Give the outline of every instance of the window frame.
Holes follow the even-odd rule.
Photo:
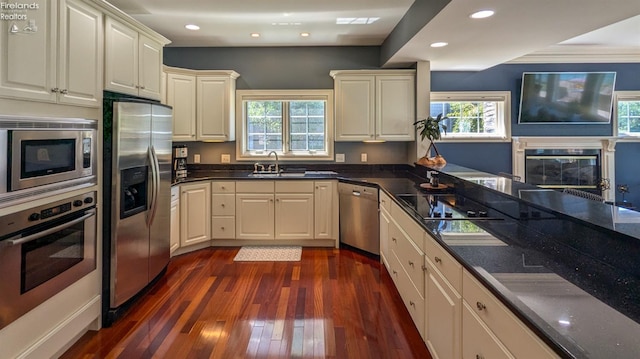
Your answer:
[[[623,139],[626,138],[633,140],[640,140],[640,132],[628,132],[620,133],[619,129],[618,108],[618,101],[640,101],[640,90],[637,91],[614,91],[613,106],[613,110],[612,112],[613,116],[612,120],[613,124],[613,136],[618,137]]]
[[[443,133],[439,142],[511,142],[511,91],[457,91],[455,92],[431,92],[430,97],[430,102],[479,102],[492,101],[497,102],[497,126],[502,132],[494,135],[486,134],[470,135],[468,134],[454,135],[449,132]]]
[[[261,159],[267,159],[269,151],[248,151],[247,125],[244,101],[309,101],[314,100],[325,101],[326,105],[325,112],[325,151],[291,151],[288,145],[284,145],[286,152],[276,151],[280,161],[288,161],[303,160],[307,161],[322,160],[333,160],[334,152],[334,93],[332,89],[324,90],[315,90],[303,89],[299,90],[236,90],[236,127],[239,131],[236,141],[236,161],[253,161]],[[288,143],[290,140],[291,130],[289,112],[283,110],[283,142]]]

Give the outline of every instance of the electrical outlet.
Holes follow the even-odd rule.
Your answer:
[[[194,154],[194,163],[196,164],[200,163],[201,158],[200,155],[201,154]]]
[[[367,153],[361,153],[361,162],[367,162]]]
[[[221,163],[230,163],[230,154],[221,154]]]
[[[335,159],[336,162],[340,163],[344,163],[345,161],[345,154],[341,153],[337,153]]]

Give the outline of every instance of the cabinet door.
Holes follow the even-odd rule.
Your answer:
[[[334,223],[334,219],[337,217],[338,205],[334,201],[336,195],[337,187],[335,181],[316,181],[314,189],[314,237],[317,239],[337,239]]]
[[[336,78],[335,84],[336,132],[335,141],[357,141],[370,140],[374,139],[375,131],[374,110],[375,112],[375,85],[374,76],[341,76]]]
[[[389,229],[390,223],[389,216],[385,210],[381,209],[379,213],[380,218],[379,222],[380,228],[380,249],[381,259],[384,265],[389,269],[389,264],[388,259],[391,254],[389,248]]]
[[[461,354],[461,296],[457,293],[437,270],[435,270],[431,262],[425,257],[427,272],[425,277],[426,285],[426,298],[425,329],[426,343],[434,359],[450,359],[460,358]]]
[[[181,234],[180,238],[181,246],[185,246],[206,241],[210,239],[211,214],[211,202],[210,183],[203,184],[181,185],[180,208],[180,228]]]
[[[170,252],[172,253],[179,248],[180,244],[180,214],[179,201],[171,201],[170,216],[171,229],[170,236]]]
[[[409,75],[382,75],[376,77],[376,107],[375,111],[376,115],[376,138],[381,140],[392,141],[411,141],[415,139],[415,129],[413,124],[415,120],[415,76]]]
[[[219,76],[207,76],[209,77],[197,76],[197,122],[197,140],[230,141],[230,135],[231,120],[230,116],[230,79]]]
[[[275,217],[274,204],[274,197],[273,193],[237,193],[236,198],[236,239],[259,239],[270,240],[274,239],[274,221]]]
[[[514,358],[501,342],[496,338],[488,327],[475,314],[465,301],[463,301],[462,318],[462,335],[464,338],[462,345],[462,352],[463,358],[510,359]]]
[[[40,101],[55,102],[57,95],[51,90],[56,87],[56,65],[57,27],[56,21],[57,15],[56,8],[57,2],[49,0],[37,0],[28,2],[38,4],[38,10],[29,11],[28,20],[0,21],[0,83],[0,96],[4,97],[36,100]]]
[[[314,233],[314,201],[313,194],[295,193],[290,194],[276,194],[275,215],[275,239],[313,239]]]
[[[138,86],[139,56],[138,39],[139,35],[137,31],[111,18],[107,18],[105,24],[105,89],[138,96]]]
[[[195,104],[196,94],[196,81],[194,76],[168,73],[167,78],[167,104],[173,107],[173,141],[194,141],[196,138],[195,126],[196,116],[196,108]]]
[[[155,100],[161,100],[161,83],[162,61],[162,54],[163,48],[161,44],[143,35],[139,35],[138,49],[139,57],[139,67],[138,72],[139,76],[138,80],[139,92],[139,96]]]
[[[60,90],[58,99],[60,103],[97,107],[101,106],[102,94],[103,52],[103,26],[102,22],[103,14],[97,10],[80,1],[74,0],[61,1],[59,28],[59,61],[57,86]]]

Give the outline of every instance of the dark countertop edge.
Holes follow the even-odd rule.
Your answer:
[[[334,175],[324,174],[306,175],[302,177],[279,177],[259,178],[247,176],[250,171],[226,170],[216,170],[212,171],[201,171],[216,173],[208,176],[191,177],[181,181],[171,183],[173,185],[196,183],[201,181],[214,180],[258,180],[262,181],[287,180],[337,180],[341,182],[376,187],[385,192],[391,199],[441,246],[451,255],[496,297],[502,303],[560,357],[572,359],[577,357],[564,345],[556,341],[542,328],[532,321],[530,317],[520,308],[515,305],[516,298],[510,298],[496,288],[494,283],[488,280],[471,265],[462,258],[428,228],[421,218],[419,218],[396,198],[396,194],[384,188],[384,182],[387,178],[369,177],[359,175],[363,173],[357,172],[352,174],[340,173]],[[402,176],[388,178],[404,178],[417,184],[428,180],[414,173],[404,172]]]

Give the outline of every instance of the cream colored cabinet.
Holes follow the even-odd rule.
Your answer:
[[[275,198],[275,239],[314,239],[314,198],[313,193],[276,193]],[[312,181],[307,184],[313,185]]]
[[[415,72],[411,70],[393,70],[359,71],[343,70],[345,71],[332,71],[330,76],[334,77],[336,129],[335,141],[411,141],[415,139],[415,129],[413,124],[415,120]]]
[[[174,73],[167,73],[167,105],[172,106],[173,110],[173,141],[192,141],[196,140],[196,129],[195,125],[196,107],[196,80],[194,76]]]
[[[208,181],[204,183],[185,184],[180,186],[180,245],[182,247],[210,240],[211,224],[211,185]]]
[[[337,185],[337,181],[316,181],[314,184],[314,237],[317,239],[338,239],[338,227],[339,215]]]
[[[180,190],[179,186],[173,186],[171,189],[171,196],[170,219],[170,223],[171,227],[170,234],[170,252],[172,253],[180,247],[180,215],[179,198]]]
[[[425,260],[426,264],[425,287],[426,296],[425,325],[425,333],[426,343],[430,352],[434,359],[461,358],[461,319],[462,301],[461,296],[435,267],[433,263],[427,257]]]
[[[233,71],[199,71],[164,66],[167,79],[167,104],[174,108],[174,126],[173,141],[235,141],[235,96],[236,80],[240,75]]]
[[[163,44],[152,39],[130,26],[108,16],[105,23],[105,89],[156,100],[161,100],[161,88],[162,54]]]
[[[462,336],[464,340],[462,347],[462,358],[469,358],[514,359],[514,357],[495,336],[482,320],[476,315],[471,307],[465,302],[462,306]]]
[[[28,20],[6,21],[0,29],[0,46],[3,50],[0,54],[0,96],[4,97],[92,107],[100,107],[102,95],[103,41],[102,12],[86,3],[78,0],[37,0],[31,3],[38,5],[38,10],[29,10]]]
[[[214,181],[212,184],[212,210],[211,235],[212,239],[235,239],[235,215],[236,209],[235,186],[235,182],[229,181]]]
[[[274,197],[275,185],[274,181],[257,181],[236,181],[236,239],[265,240],[273,240],[275,237],[275,214]]]

